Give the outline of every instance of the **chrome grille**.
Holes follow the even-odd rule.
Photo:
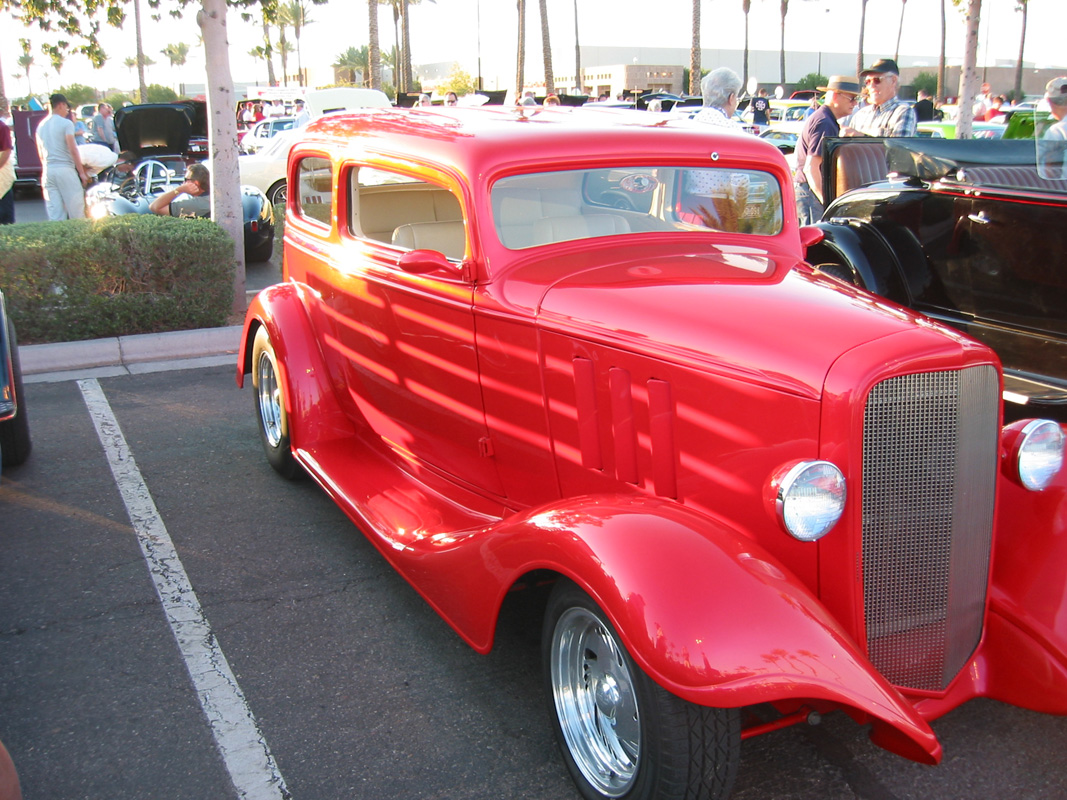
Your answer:
[[[980,366],[960,370],[898,376],[881,382],[872,389],[865,408],[863,449],[863,562],[865,618],[869,659],[894,685],[930,691],[943,690],[964,665],[980,639],[991,546],[998,432],[999,383],[994,367]]]

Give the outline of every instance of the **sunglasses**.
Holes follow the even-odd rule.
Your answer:
[[[865,85],[869,86],[873,86],[880,85],[884,81],[894,76],[886,74],[888,75],[874,76],[870,76],[866,77],[864,81]]]

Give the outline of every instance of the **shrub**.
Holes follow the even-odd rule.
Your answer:
[[[0,227],[0,284],[22,343],[55,342],[226,325],[233,294],[233,245],[228,235],[212,220],[129,215],[98,220],[24,223]]]

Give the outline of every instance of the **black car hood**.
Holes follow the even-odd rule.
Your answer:
[[[141,158],[163,155],[185,155],[189,150],[190,139],[196,134],[198,119],[195,103],[147,104],[123,107],[115,112],[116,131],[120,149],[134,151]]]

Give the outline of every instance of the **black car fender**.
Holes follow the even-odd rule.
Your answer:
[[[814,225],[823,232],[823,238],[807,250],[806,261],[821,271],[874,293],[899,302],[907,302],[909,293],[902,278],[901,263],[893,246],[882,231],[871,222],[854,218],[835,217]]]

